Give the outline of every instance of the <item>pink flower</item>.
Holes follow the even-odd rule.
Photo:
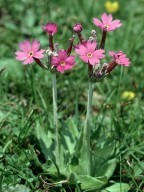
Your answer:
[[[116,53],[112,51],[109,51],[109,53],[114,59],[116,63],[124,66],[129,66],[131,62],[130,62],[129,58],[126,57],[126,53],[125,55],[122,51],[119,51]]]
[[[83,61],[89,64],[94,65],[99,63],[101,61],[99,60],[103,58],[106,56],[102,53],[106,52],[102,49],[96,50],[97,44],[96,42],[92,42],[89,41],[85,42],[82,44],[78,44],[80,45],[76,46],[75,51]]]
[[[104,31],[111,31],[116,29],[117,28],[121,27],[122,25],[122,23],[120,23],[120,20],[116,20],[112,21],[113,18],[111,14],[107,15],[106,13],[103,13],[101,19],[102,17],[102,22],[96,18],[93,18],[93,23]]]
[[[31,64],[34,60],[34,58],[40,59],[44,57],[44,54],[42,54],[46,51],[43,49],[39,50],[40,46],[40,42],[35,39],[34,39],[31,46],[30,42],[27,40],[23,41],[25,42],[19,43],[19,45],[20,51],[16,51],[15,53],[16,55],[16,59],[19,60],[23,61],[24,60],[23,64]]]
[[[54,23],[47,23],[46,26],[42,26],[42,29],[50,35],[54,35],[57,31],[57,25]]]
[[[73,68],[76,63],[75,62],[75,57],[73,56],[69,56],[67,55],[67,51],[65,50],[59,50],[58,52],[58,56],[53,56],[51,62],[52,65],[56,66],[57,71],[61,72],[59,73],[64,73],[65,70],[68,70]]]
[[[82,25],[80,24],[75,24],[73,27],[73,31],[76,33],[80,33],[82,30]]]

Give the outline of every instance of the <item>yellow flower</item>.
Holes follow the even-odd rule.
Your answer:
[[[135,98],[135,93],[131,91],[124,91],[122,94],[122,98],[125,99],[131,100]]]
[[[106,1],[105,6],[106,10],[110,13],[114,13],[118,11],[120,7],[119,3],[117,1],[113,2],[109,1]]]

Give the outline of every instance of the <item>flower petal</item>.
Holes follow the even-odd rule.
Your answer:
[[[52,65],[57,66],[60,64],[60,59],[58,57],[54,56],[53,55],[51,62]]]
[[[44,57],[44,56],[43,52],[46,51],[42,49],[39,51],[34,52],[33,58],[34,57],[40,59]]]
[[[102,28],[103,25],[101,21],[96,18],[93,18],[93,23],[98,27]]]
[[[65,65],[64,68],[66,70],[72,69],[74,66],[75,65],[71,66],[73,65]]]
[[[87,52],[87,48],[85,46],[81,45],[80,44],[78,48],[75,48],[75,52],[80,55],[85,55]]]
[[[111,51],[109,51],[109,55],[113,57],[114,56],[115,52]]]
[[[96,48],[97,45],[96,41],[90,42],[89,40],[87,43],[87,52],[94,52]]]
[[[35,61],[34,60],[32,57],[28,57],[23,63],[24,64],[30,64]]]
[[[97,50],[93,52],[93,56],[99,59],[101,59],[105,57],[106,56],[102,53],[106,52],[102,49],[98,49],[100,50]]]
[[[28,54],[24,52],[18,51],[14,53],[17,55],[16,58],[18,60],[24,60],[28,58]]]
[[[34,39],[32,43],[32,46],[31,51],[35,52],[39,50],[40,46],[40,42],[35,39]]]
[[[110,23],[111,23],[113,18],[111,14],[110,13],[107,17],[107,22]]]
[[[58,52],[58,56],[60,60],[65,60],[65,59],[67,56],[67,51],[65,50],[59,50]]]
[[[108,22],[108,17],[106,13],[103,13],[101,17],[103,24],[107,24]]]
[[[58,70],[60,73],[64,73],[64,67],[60,65],[61,66],[57,66],[56,70],[57,68],[57,72]]]
[[[100,61],[98,58],[92,57],[90,58],[89,59],[89,64],[94,65],[99,63]]]
[[[88,63],[88,57],[86,56],[81,55],[79,56],[84,62]]]
[[[122,23],[120,23],[120,20],[115,20],[110,23],[110,27],[109,30],[113,30],[122,26]]]
[[[65,61],[66,65],[74,65],[75,63],[75,57],[74,56],[70,56],[66,58]]]
[[[27,53],[31,51],[31,45],[29,41],[27,40],[23,41],[25,42],[19,43],[19,47],[22,51],[27,52]]]

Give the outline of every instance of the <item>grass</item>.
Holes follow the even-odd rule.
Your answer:
[[[39,26],[49,21],[57,22],[59,30],[55,37],[55,41],[60,42],[60,48],[67,48],[68,44],[68,40],[72,35],[71,25],[80,21],[83,25],[83,33],[86,38],[90,35],[90,30],[95,27],[91,21],[93,17],[99,17],[105,11],[104,4],[105,0],[99,1],[94,0],[86,1],[54,1],[35,1],[31,0],[21,1],[17,0],[13,1],[7,1],[1,0],[0,5],[1,9],[0,34],[0,56],[1,58],[0,69],[6,68],[0,76],[0,180],[0,191],[4,192],[21,191],[32,191],[36,192],[47,191],[73,191],[73,185],[76,186],[76,191],[80,191],[86,186],[80,186],[75,182],[75,178],[72,174],[68,177],[64,175],[59,178],[52,174],[52,165],[53,159],[49,159],[47,148],[50,148],[53,154],[53,123],[52,100],[51,76],[50,72],[44,71],[33,64],[25,67],[19,62],[15,60],[14,52],[18,49],[18,42],[23,41],[24,38],[31,39],[36,38],[41,41],[41,47],[47,47],[47,37]],[[91,147],[96,153],[93,162],[97,162],[92,174],[98,177],[105,175],[109,177],[109,182],[103,187],[95,191],[114,191],[110,186],[115,183],[119,185],[119,191],[124,191],[119,183],[123,183],[128,184],[129,188],[125,191],[134,192],[142,192],[144,189],[144,144],[143,140],[144,134],[143,127],[144,105],[143,107],[144,93],[144,77],[143,68],[144,53],[143,34],[144,36],[143,12],[144,0],[130,1],[120,0],[120,10],[113,16],[122,20],[123,27],[113,32],[109,33],[106,42],[106,53],[110,50],[121,50],[127,53],[132,62],[131,67],[122,69],[117,67],[111,74],[100,83],[94,85],[92,122],[91,125]],[[77,66],[70,72],[68,72],[63,75],[57,73],[59,124],[61,135],[61,142],[65,140],[65,147],[61,153],[64,163],[68,161],[68,157],[63,155],[66,150],[70,156],[73,146],[69,140],[74,140],[83,126],[86,112],[87,92],[87,67],[77,59]],[[134,100],[123,99],[121,96],[124,91],[132,91],[136,94]],[[73,170],[78,174],[86,171],[77,166],[76,170],[70,166],[69,169]],[[101,31],[97,28],[97,34],[99,40],[102,32]],[[81,163],[85,168],[84,156]],[[79,178],[79,181],[85,181],[84,178]],[[72,130],[73,136],[69,135]]]

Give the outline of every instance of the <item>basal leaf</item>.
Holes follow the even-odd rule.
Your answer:
[[[77,178],[77,182],[80,183],[81,187],[81,189],[85,191],[85,192],[87,191],[91,191],[95,192],[95,190],[99,189],[105,185],[106,183],[107,185],[107,178],[105,177],[93,177],[86,175],[79,175]]]
[[[107,161],[101,166],[96,174],[96,176],[107,176],[105,177],[110,178],[113,174],[116,167],[116,159],[114,159],[116,158],[112,159],[108,161]]]
[[[116,183],[107,188],[106,189],[107,192],[129,192],[127,191],[131,188],[130,187],[128,184],[124,183]]]

